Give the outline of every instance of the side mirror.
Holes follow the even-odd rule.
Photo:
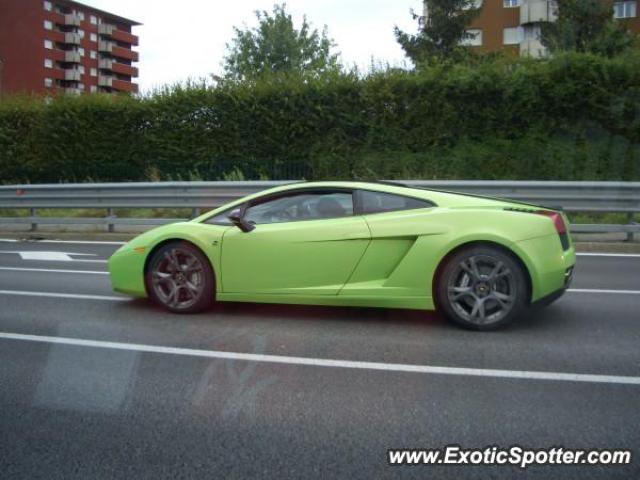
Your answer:
[[[228,219],[236,226],[242,231],[246,233],[251,231],[255,229],[255,225],[245,220],[241,215],[241,209],[235,209],[228,215]]]

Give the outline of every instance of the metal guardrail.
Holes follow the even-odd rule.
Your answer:
[[[113,232],[116,225],[159,225],[185,219],[156,218],[152,219],[115,217],[114,209],[161,208],[190,208],[194,217],[203,209],[214,208],[237,198],[269,188],[292,182],[256,181],[240,182],[174,182],[22,185],[0,186],[0,209],[29,209],[30,215],[26,217],[0,217],[0,223],[21,224],[31,224],[31,229],[36,230],[40,224],[59,225],[105,225]],[[582,233],[626,233],[631,240],[634,233],[640,233],[640,225],[634,222],[634,214],[640,212],[640,182],[577,182],[543,181],[430,181],[416,180],[400,182],[413,186],[454,191],[473,194],[494,196],[563,209],[568,212],[625,213],[629,223],[616,225],[572,225],[572,231]],[[37,215],[37,209],[105,209],[108,215],[100,218],[42,217]]]

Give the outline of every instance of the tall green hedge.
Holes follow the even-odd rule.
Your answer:
[[[423,73],[390,70],[360,78],[354,75],[336,75],[314,80],[277,77],[246,84],[227,84],[216,88],[176,87],[140,98],[102,96],[62,97],[49,100],[5,97],[0,103],[0,179],[3,183],[79,181],[127,181],[163,179],[356,178],[399,178],[640,180],[640,54],[610,59],[583,54],[571,54],[544,61],[525,60],[484,62],[480,64],[434,67]]]

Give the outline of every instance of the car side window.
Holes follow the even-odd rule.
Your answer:
[[[228,215],[235,209],[240,207],[237,206],[226,210],[214,216],[207,219],[204,223],[216,225],[221,225],[225,226],[229,225],[229,226],[234,224],[228,219]]]
[[[351,192],[321,191],[319,192],[301,192],[282,196],[249,206],[244,215],[245,220],[258,224],[263,224],[346,217],[353,215],[353,201]]]
[[[432,208],[434,205],[428,201],[404,196],[400,195],[362,190],[359,194],[361,214],[368,214],[397,211],[426,208]]]

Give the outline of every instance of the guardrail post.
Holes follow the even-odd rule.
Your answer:
[[[112,223],[108,223],[108,232],[113,233],[115,230],[115,225]],[[114,217],[112,208],[108,208],[107,211],[107,218],[110,219],[113,217]]]
[[[201,209],[198,207],[194,207],[196,208],[192,208],[192,212],[191,217],[192,219],[197,217],[200,216],[201,213]]]
[[[634,219],[634,213],[630,211],[627,215],[627,222],[630,226],[631,225],[635,224]],[[633,242],[634,240],[634,232],[630,231],[628,233],[627,231],[626,241],[629,242]]]
[[[33,208],[30,208],[30,216],[32,217],[36,217],[37,215],[37,209]],[[36,223],[31,223],[31,226],[30,231],[35,232],[33,231],[37,231],[37,228],[38,224]]]

